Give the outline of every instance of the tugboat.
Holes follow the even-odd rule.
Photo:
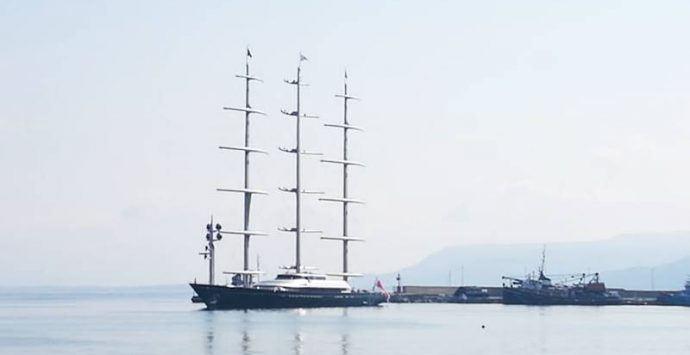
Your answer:
[[[690,306],[690,278],[685,284],[685,289],[681,291],[673,292],[668,292],[660,294],[657,298],[658,304],[663,305],[686,306]]]
[[[345,73],[345,93],[337,96],[344,99],[344,124],[326,124],[326,126],[344,129],[344,154],[342,160],[321,160],[326,163],[343,164],[343,197],[324,198],[320,200],[343,203],[343,235],[334,237],[322,237],[322,239],[338,240],[343,242],[343,273],[323,274],[313,273],[314,269],[303,265],[301,261],[301,234],[306,233],[321,233],[320,231],[303,229],[301,223],[301,202],[303,194],[320,193],[303,190],[301,184],[301,156],[320,154],[304,151],[300,145],[302,118],[319,118],[302,112],[300,101],[301,86],[305,86],[301,78],[301,65],[307,58],[300,54],[296,80],[286,80],[286,84],[295,85],[297,97],[296,109],[292,111],[282,110],[282,113],[295,119],[296,123],[296,145],[294,149],[279,147],[281,151],[295,155],[296,169],[296,187],[278,189],[295,195],[295,226],[278,230],[295,234],[295,264],[284,269],[275,279],[255,282],[254,276],[261,274],[259,270],[249,270],[249,240],[251,236],[267,234],[251,230],[249,224],[249,212],[252,194],[265,194],[265,192],[249,188],[248,178],[249,153],[266,151],[249,147],[249,119],[251,114],[265,114],[249,105],[249,85],[251,81],[261,81],[249,73],[249,59],[252,53],[247,49],[246,74],[237,76],[246,80],[245,107],[225,109],[245,112],[245,147],[219,147],[225,149],[245,151],[245,187],[237,189],[217,189],[221,191],[244,193],[244,230],[225,232],[220,225],[209,224],[207,238],[209,244],[202,255],[209,258],[209,272],[210,276],[208,284],[191,283],[190,285],[196,293],[195,299],[200,300],[210,309],[298,308],[317,307],[350,307],[377,306],[386,300],[385,296],[379,293],[353,289],[347,278],[361,275],[348,272],[348,242],[363,240],[347,235],[347,208],[349,203],[361,203],[361,201],[352,199],[347,195],[347,166],[360,164],[347,159],[347,136],[349,130],[360,130],[347,121],[347,102],[356,98],[347,93],[347,73]],[[221,239],[222,234],[244,235],[244,270],[225,273],[233,275],[231,285],[216,285],[213,280],[214,242]],[[337,276],[343,279],[329,279],[329,276]]]
[[[523,279],[503,276],[503,279],[510,282],[503,287],[503,304],[537,305],[619,305],[623,303],[622,299],[616,292],[608,291],[604,283],[599,281],[599,273],[589,274],[584,274],[572,276],[558,283],[553,283],[551,279],[544,274],[545,251],[542,251],[542,262],[536,278],[532,273]]]

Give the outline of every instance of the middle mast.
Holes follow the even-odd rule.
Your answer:
[[[301,184],[301,155],[321,155],[318,153],[311,153],[306,151],[301,148],[301,118],[318,118],[318,116],[305,114],[301,110],[301,87],[306,86],[301,79],[301,68],[302,62],[308,59],[300,53],[300,57],[295,80],[285,80],[286,84],[295,85],[296,89],[296,107],[295,111],[280,110],[283,114],[294,117],[296,122],[296,144],[294,149],[279,147],[281,151],[295,154],[296,173],[295,178],[296,183],[294,188],[289,188],[279,187],[281,191],[289,192],[295,194],[295,227],[292,228],[280,227],[279,231],[291,232],[295,232],[295,263],[293,267],[296,273],[300,273],[305,270],[301,260],[301,233],[320,233],[320,231],[303,229],[301,221],[301,200],[302,194],[319,193],[317,192],[303,190]]]

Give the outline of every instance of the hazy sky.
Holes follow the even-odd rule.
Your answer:
[[[293,197],[277,190],[278,185],[293,185],[293,159],[276,148],[293,144],[293,122],[278,113],[281,108],[293,109],[295,91],[281,80],[293,77],[300,50],[310,59],[304,64],[304,110],[322,115],[321,122],[305,122],[304,147],[337,157],[341,149],[339,132],[320,125],[341,120],[341,103],[332,96],[341,90],[343,68],[349,69],[352,93],[364,99],[352,105],[351,121],[367,130],[352,136],[352,157],[368,164],[352,173],[352,194],[369,202],[352,208],[352,233],[369,241],[352,247],[352,270],[374,273],[394,271],[446,246],[462,244],[571,241],[601,239],[622,233],[690,230],[690,2],[684,1],[244,1],[1,1],[0,6],[0,282],[4,284],[146,284],[179,283],[205,277],[205,263],[196,253],[204,247],[204,226],[212,214],[227,230],[241,226],[241,196],[215,192],[215,188],[241,185],[242,154],[217,150],[218,145],[241,145],[242,115],[221,110],[222,106],[243,104],[243,82],[232,77],[243,70],[245,45],[254,52],[253,71],[266,82],[255,86],[254,106],[270,113],[253,124],[253,145],[271,151],[269,156],[254,156],[253,185],[272,194],[254,199],[254,225],[272,236],[253,239],[252,258],[260,253],[263,270],[274,271],[278,265],[293,263],[293,236],[275,229],[293,223]],[[336,234],[340,228],[339,208],[313,199],[305,200],[304,226]],[[340,269],[340,243],[306,239],[303,262],[331,272]],[[340,190],[339,168],[310,159],[304,165],[304,186],[334,194]],[[241,267],[241,240],[228,237],[218,245],[219,270]]]

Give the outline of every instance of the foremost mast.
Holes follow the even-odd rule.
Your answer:
[[[266,115],[263,111],[253,108],[250,103],[250,85],[252,81],[262,82],[261,78],[251,75],[249,62],[252,57],[251,51],[247,48],[246,54],[245,73],[236,75],[237,78],[242,78],[245,82],[245,107],[224,107],[224,110],[240,111],[244,113],[244,146],[219,146],[219,149],[226,150],[241,151],[244,155],[244,184],[243,188],[218,188],[217,191],[239,193],[243,194],[243,205],[244,209],[243,218],[243,229],[232,231],[221,231],[220,233],[226,234],[241,235],[244,237],[243,246],[243,271],[225,272],[228,274],[240,275],[240,280],[234,279],[234,284],[241,284],[246,287],[250,286],[254,282],[253,276],[261,272],[257,270],[251,270],[249,266],[250,262],[249,258],[250,237],[254,236],[267,235],[267,233],[252,230],[250,226],[251,207],[252,195],[257,194],[266,196],[267,192],[251,188],[249,179],[250,155],[254,153],[266,153],[265,150],[254,148],[250,146],[250,120],[253,115]]]

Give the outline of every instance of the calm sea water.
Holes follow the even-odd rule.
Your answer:
[[[690,354],[690,308],[664,307],[535,307],[492,305],[422,304],[390,304],[379,308],[258,311],[204,311],[202,306],[189,303],[191,290],[167,287],[142,289],[55,290],[37,289],[12,290],[0,289],[0,354],[351,354],[638,354]]]

